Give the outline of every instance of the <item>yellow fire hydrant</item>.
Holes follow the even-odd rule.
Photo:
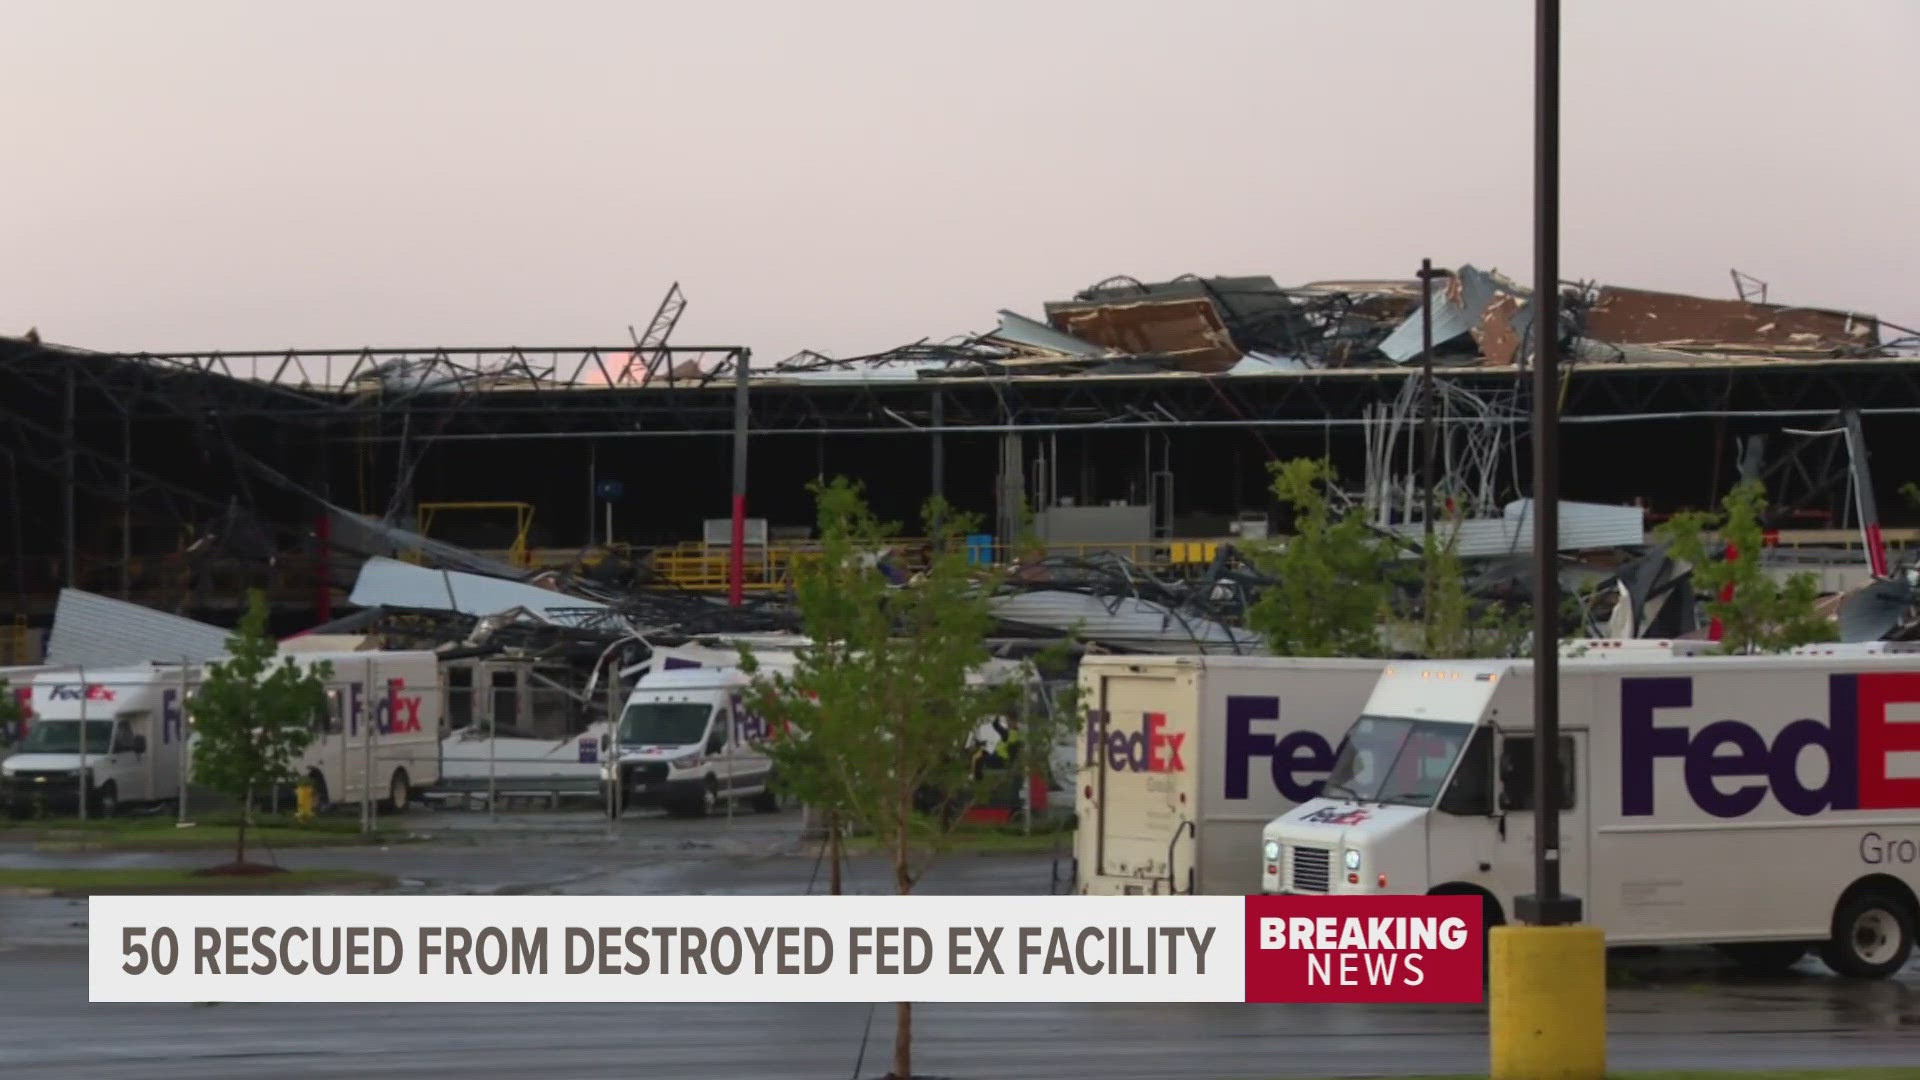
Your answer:
[[[303,822],[309,821],[314,817],[315,807],[315,793],[311,782],[303,781],[296,787],[296,820]]]

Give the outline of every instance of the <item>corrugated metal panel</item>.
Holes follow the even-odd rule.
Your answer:
[[[1100,356],[1106,351],[1101,347],[1008,310],[1000,310],[1000,326],[992,336],[999,340],[1067,355],[1090,357]]]
[[[1088,640],[1206,651],[1254,651],[1260,647],[1256,637],[1209,620],[1181,616],[1160,605],[1133,597],[1114,599],[1064,591],[1040,590],[995,599],[993,613],[1002,619],[1031,626],[1073,630]]]
[[[1643,508],[1562,501],[1559,516],[1559,551],[1588,550],[1645,545],[1647,541]],[[1505,506],[1503,517],[1467,519],[1458,524],[1456,552],[1463,557],[1493,556],[1531,551],[1534,540],[1530,500],[1518,500]],[[1424,532],[1418,523],[1396,525],[1395,532],[1416,539]]]
[[[1497,294],[1499,284],[1494,277],[1471,266],[1462,266],[1455,282],[1437,281],[1433,289],[1434,299],[1432,338],[1435,348],[1467,333],[1479,323],[1482,315]],[[1416,310],[1379,345],[1380,352],[1396,362],[1405,362],[1421,357],[1424,335],[1420,309]]]
[[[522,583],[455,571],[435,570],[376,556],[364,565],[349,600],[357,606],[453,611],[482,618],[522,608],[547,621],[555,621],[554,610],[603,609],[607,606],[599,602]]]
[[[228,630],[120,600],[74,589],[63,589],[59,597],[48,649],[49,663],[95,666],[136,664],[151,661],[200,661],[225,656]]]

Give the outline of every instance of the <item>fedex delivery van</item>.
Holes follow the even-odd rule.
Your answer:
[[[1913,951],[1920,867],[1920,656],[1831,645],[1780,657],[1617,657],[1561,661],[1560,822],[1563,889],[1583,901],[1585,921],[1604,929],[1609,945],[1711,944],[1756,970],[1784,968],[1814,950],[1843,976],[1885,977],[1902,968]],[[1484,897],[1489,925],[1505,921],[1534,884],[1534,739],[1531,661],[1389,664],[1347,736],[1322,793],[1269,824],[1255,859],[1263,892],[1296,894],[1463,893]]]
[[[769,723],[746,704],[751,677],[737,666],[738,652],[697,645],[656,649],[625,704],[615,729],[605,740],[601,781],[603,800],[610,815],[618,818],[630,806],[647,806],[695,816],[712,813],[723,803],[746,801],[756,810],[775,813],[784,805],[765,746]],[[797,655],[790,647],[754,650],[762,674],[793,674]],[[975,681],[1025,678],[1027,666],[995,659],[969,676]],[[981,719],[982,738],[991,731],[989,718]]]
[[[1261,877],[1245,855],[1258,846],[1261,827],[1285,810],[1316,797],[1335,756],[1335,747],[1376,684],[1385,661],[1218,656],[1090,656],[1079,664],[1080,696],[1088,712],[1082,731],[1074,863],[1075,892],[1094,895],[1247,894],[1257,891]]]

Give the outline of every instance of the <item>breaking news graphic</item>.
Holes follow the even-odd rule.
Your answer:
[[[874,1002],[1345,1002],[1470,1003],[1482,1000],[1482,931],[1477,899],[1457,897],[735,897],[335,897],[95,897],[90,903],[90,1000],[97,1002],[611,1002]]]

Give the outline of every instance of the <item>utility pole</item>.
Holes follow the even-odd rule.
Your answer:
[[[735,354],[735,429],[734,438],[732,508],[729,586],[730,606],[738,608],[743,605],[744,583],[744,558],[748,436],[748,391],[750,350],[743,348]]]
[[[1423,451],[1422,474],[1423,508],[1423,589],[1421,605],[1426,652],[1431,656],[1435,645],[1433,612],[1434,588],[1435,503],[1434,498],[1437,421],[1436,413],[1436,389],[1434,384],[1432,327],[1433,273],[1430,259],[1423,258],[1420,271],[1423,293],[1422,313],[1423,401],[1422,415]]]

